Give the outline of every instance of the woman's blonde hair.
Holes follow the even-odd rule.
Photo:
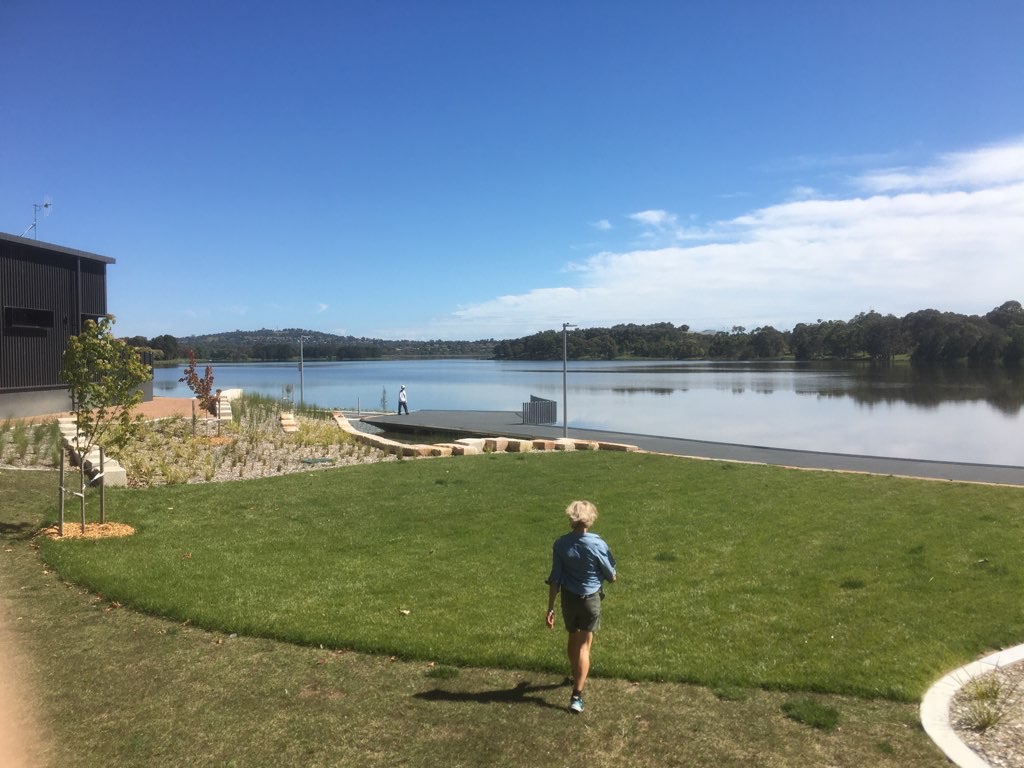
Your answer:
[[[573,528],[583,527],[590,528],[596,520],[598,513],[596,506],[592,502],[585,500],[575,500],[569,504],[564,513],[569,517]]]

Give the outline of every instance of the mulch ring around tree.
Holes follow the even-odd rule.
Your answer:
[[[45,536],[52,539],[100,539],[104,538],[129,536],[134,534],[135,530],[132,526],[121,523],[87,523],[83,534],[81,523],[71,522],[65,522],[63,536],[58,533],[58,529],[56,525],[40,530],[38,535]]]

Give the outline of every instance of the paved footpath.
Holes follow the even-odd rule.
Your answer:
[[[834,470],[941,480],[1024,486],[1024,467],[865,456],[735,444],[596,430],[569,428],[568,435],[574,438],[636,445],[646,451],[690,457],[765,464],[808,469]],[[395,415],[363,417],[362,421],[388,431],[432,433],[448,432],[471,436],[494,436],[555,439],[563,436],[563,427],[546,425],[524,425],[517,412],[481,411],[424,410],[401,416]]]

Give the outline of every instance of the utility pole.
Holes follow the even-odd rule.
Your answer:
[[[577,325],[563,322],[562,326],[563,330],[563,437],[567,437],[567,425],[568,421],[567,406],[567,329],[577,327]]]
[[[304,405],[304,359],[303,344],[304,340],[311,338],[307,336],[300,335],[299,339],[300,347],[300,363],[299,367],[300,377],[300,410]]]

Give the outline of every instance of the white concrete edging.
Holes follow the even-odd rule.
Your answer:
[[[991,768],[990,764],[984,760],[961,740],[950,724],[949,714],[952,701],[958,691],[971,680],[984,674],[1024,660],[1024,644],[996,652],[982,659],[962,667],[944,676],[929,689],[923,698],[920,709],[921,722],[927,734],[949,760],[961,768]]]

